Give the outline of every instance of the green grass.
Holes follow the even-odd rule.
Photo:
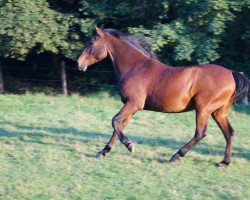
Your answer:
[[[73,95],[69,97],[57,96],[48,96],[40,94],[12,95],[0,95],[0,199],[6,200],[11,199],[99,199],[147,199],[151,200],[158,199],[213,199],[250,199],[250,135],[249,130],[250,114],[250,108],[232,110],[230,114],[230,121],[236,131],[232,161],[229,167],[218,169],[213,165],[222,160],[224,154],[225,142],[223,135],[212,119],[209,123],[209,135],[195,147],[177,164],[171,164],[167,161],[176,151],[194,135],[194,113],[168,114],[145,111],[140,112],[135,115],[125,130],[127,136],[136,143],[136,152],[132,155],[119,141],[105,159],[101,160],[94,158],[95,154],[104,147],[112,133],[111,120],[122,105],[118,97],[111,97],[108,93],[102,92],[96,95],[84,96]]]

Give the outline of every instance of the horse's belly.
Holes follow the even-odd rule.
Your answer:
[[[163,112],[173,113],[184,112],[189,111],[194,109],[194,103],[191,97],[177,97],[179,96],[172,97],[162,96],[164,97],[158,96],[151,96],[146,99],[144,110],[150,110],[154,111]]]

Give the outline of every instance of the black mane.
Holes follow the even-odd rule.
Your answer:
[[[121,38],[122,39],[128,43],[132,45],[136,48],[141,51],[148,57],[156,59],[157,58],[151,47],[151,45],[148,41],[144,36],[128,35],[121,32],[115,29],[104,29],[103,31],[107,32],[108,33],[117,38]]]

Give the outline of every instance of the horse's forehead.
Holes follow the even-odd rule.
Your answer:
[[[97,36],[95,34],[90,40],[89,44],[92,45],[96,40]]]
[[[101,36],[96,35],[92,37],[90,41],[90,45],[91,45],[101,42],[100,37]]]
[[[91,49],[93,45],[96,41],[97,37],[95,34],[89,41],[86,46],[86,49]]]

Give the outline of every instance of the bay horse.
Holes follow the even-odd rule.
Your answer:
[[[232,71],[221,66],[212,64],[197,65],[186,67],[173,67],[165,65],[158,60],[150,48],[150,44],[141,36],[126,35],[115,29],[101,29],[96,26],[96,33],[92,38],[90,42],[77,60],[79,69],[85,71],[89,66],[102,60],[108,56],[111,58],[115,72],[118,78],[119,88],[121,99],[124,105],[118,113],[112,118],[113,135],[103,149],[97,153],[96,157],[101,158],[106,156],[118,138],[126,146],[129,151],[134,152],[134,144],[124,135],[123,130],[126,125],[134,114],[141,110],[148,110],[169,113],[177,113],[195,110],[196,116],[196,127],[194,137],[182,147],[171,157],[170,162],[176,162],[182,157],[196,144],[207,135],[207,125],[209,117],[212,116],[223,133],[226,140],[226,146],[224,159],[217,166],[229,165],[231,158],[232,146],[234,131],[228,120],[229,109],[237,97],[242,98],[248,94],[250,89],[250,80],[245,76],[240,73]]]

